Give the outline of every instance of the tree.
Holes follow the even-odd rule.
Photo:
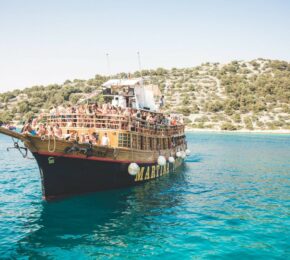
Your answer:
[[[72,104],[76,104],[80,98],[80,96],[75,94],[71,94],[69,98],[69,100]]]
[[[23,101],[19,103],[18,108],[18,112],[21,113],[26,113],[30,110],[30,106],[28,102],[29,101]]]
[[[167,74],[167,70],[163,68],[157,68],[155,73],[157,74],[155,75],[162,76]]]
[[[5,122],[9,122],[13,119],[13,115],[10,113],[1,112],[0,115],[0,121]]]

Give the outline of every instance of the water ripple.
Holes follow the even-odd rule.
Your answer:
[[[110,191],[71,198],[66,200],[49,203],[42,201],[38,169],[35,161],[23,159],[14,151],[7,153],[5,148],[11,144],[8,138],[0,136],[0,251],[2,258],[95,259],[124,258],[208,259],[212,258],[235,259],[289,259],[290,178],[290,136],[213,134],[198,133],[188,135],[188,143],[193,154],[186,158],[186,165],[175,173],[141,186],[124,190]]]

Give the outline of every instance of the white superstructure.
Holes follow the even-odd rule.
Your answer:
[[[161,96],[161,93],[158,86],[152,85],[145,85],[142,78],[135,78],[133,79],[111,79],[106,82],[102,85],[103,87],[103,93],[108,96],[112,96],[113,97],[112,101],[112,105],[116,106],[125,107],[130,107],[140,109],[146,109],[152,111],[159,111],[159,100]]]

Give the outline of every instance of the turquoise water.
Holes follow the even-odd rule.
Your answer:
[[[105,259],[109,258],[194,259],[290,259],[290,135],[267,135],[194,133],[187,136],[192,155],[188,157],[186,165],[178,172],[135,188],[105,192],[71,198],[66,200],[50,203],[42,201],[39,174],[35,161],[23,159],[16,151],[6,152],[6,147],[11,144],[11,139],[0,134],[0,258],[12,258],[33,259],[37,258],[58,259]]]

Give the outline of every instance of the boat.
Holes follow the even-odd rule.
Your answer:
[[[14,139],[14,147],[27,157],[27,150],[31,152],[39,167],[43,198],[45,200],[52,200],[79,194],[88,193],[112,189],[123,188],[141,184],[161,177],[173,172],[183,164],[185,158],[190,152],[187,148],[183,122],[169,122],[170,116],[163,113],[159,106],[160,91],[157,86],[145,84],[143,78],[135,79],[110,79],[102,85],[102,92],[107,104],[123,113],[99,113],[88,111],[81,113],[54,112],[41,115],[41,122],[47,126],[58,126],[64,134],[60,137],[47,133],[40,135],[28,132],[21,133],[0,127],[0,133],[10,136]],[[142,117],[150,114],[155,119],[153,123]],[[85,139],[89,136],[94,136],[94,142]],[[25,145],[19,144],[19,140]]]

